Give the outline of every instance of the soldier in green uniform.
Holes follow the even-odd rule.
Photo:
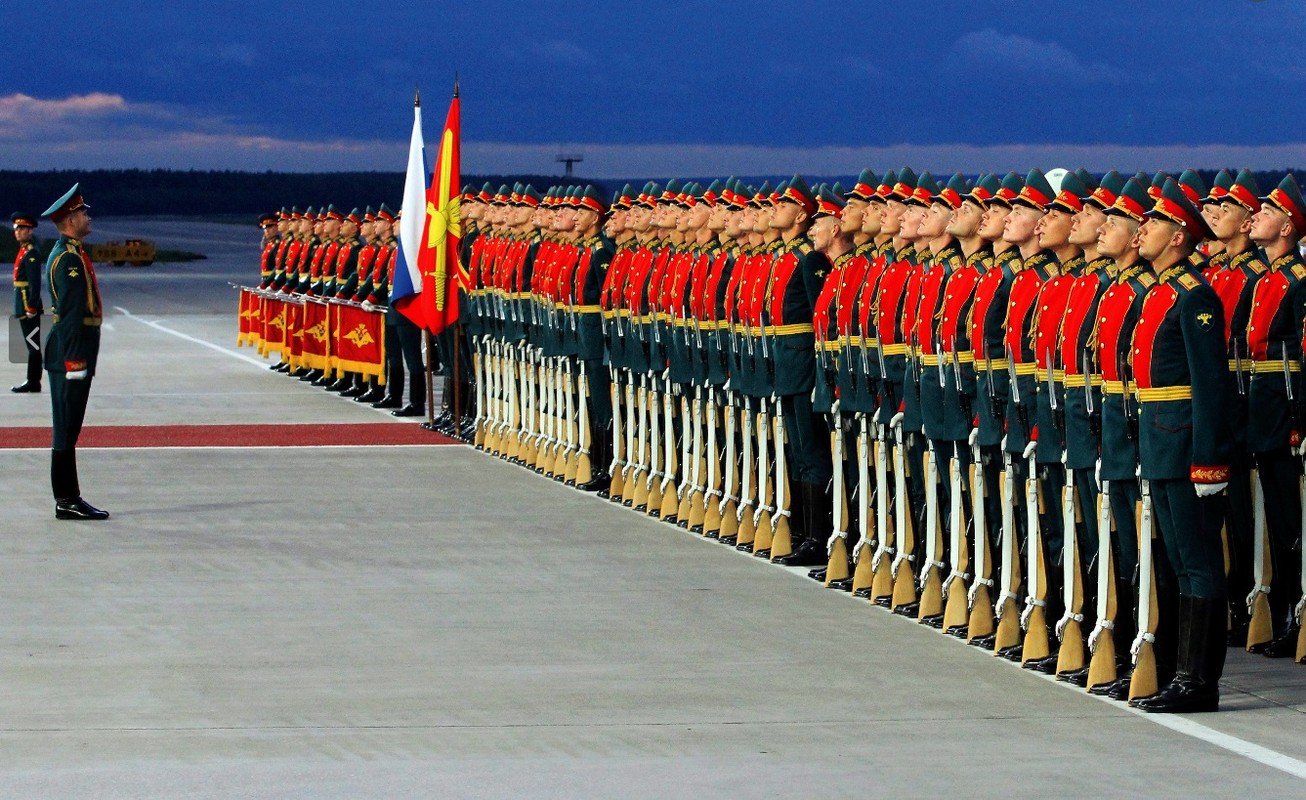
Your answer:
[[[39,393],[41,388],[40,317],[43,309],[41,291],[41,255],[32,238],[39,220],[33,215],[20,212],[11,215],[14,237],[18,244],[13,273],[14,299],[13,314],[19,321],[20,328],[28,353],[27,369],[25,382],[10,388],[13,393]]]
[[[1226,589],[1220,533],[1233,446],[1228,410],[1227,343],[1220,300],[1190,257],[1200,240],[1215,238],[1202,216],[1176,182],[1167,179],[1139,234],[1141,256],[1150,261],[1159,281],[1145,299],[1133,341],[1133,365],[1140,407],[1139,430],[1140,475],[1151,496],[1165,549],[1176,574],[1179,592],[1177,648],[1174,678],[1156,694],[1130,702],[1148,712],[1218,711],[1218,682],[1225,662]]]
[[[55,517],[62,520],[99,520],[109,518],[109,513],[92,506],[81,498],[76,462],[76,445],[82,426],[91,383],[96,371],[103,311],[93,266],[82,245],[82,239],[91,232],[91,219],[77,183],[43,213],[54,222],[60,236],[46,261],[54,321],[47,341],[44,359],[50,382],[53,418],[51,484],[56,504]]]

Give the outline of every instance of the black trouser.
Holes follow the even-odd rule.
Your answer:
[[[68,381],[64,372],[50,371],[49,378],[53,417],[52,462],[51,476],[52,492],[56,500],[74,499],[80,495],[75,458],[75,449],[83,424],[92,378]]]
[[[403,361],[408,370],[409,404],[419,408],[426,408],[426,389],[425,366],[422,356],[422,345],[423,333],[421,328],[405,318],[398,321],[394,327],[396,332]],[[394,397],[402,399],[402,387],[398,386],[391,389]]]
[[[40,340],[40,316],[34,316],[29,318],[20,316],[19,321],[20,328],[28,354],[26,377],[27,382],[39,385],[41,381],[42,365],[42,355],[39,348]],[[33,346],[33,342],[37,342],[37,346]]]
[[[393,398],[402,399],[404,376],[405,378],[404,360],[400,344],[397,324],[386,324],[384,327],[386,394]]]
[[[1289,617],[1301,593],[1301,501],[1299,483],[1301,464],[1286,447],[1273,451],[1255,454],[1254,458],[1264,494],[1266,519],[1270,541],[1273,571],[1272,589],[1269,595],[1276,635],[1282,633],[1288,624]]]

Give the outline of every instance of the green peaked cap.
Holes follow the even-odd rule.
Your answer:
[[[1136,221],[1141,222],[1145,213],[1151,208],[1153,202],[1148,192],[1149,178],[1147,185],[1136,177],[1132,177],[1126,181],[1118,194],[1116,201],[1109,207],[1104,210],[1107,215],[1118,216],[1126,216]]]
[[[1186,169],[1177,180],[1177,183],[1193,204],[1199,205],[1201,201],[1209,192],[1197,172],[1191,169]]]

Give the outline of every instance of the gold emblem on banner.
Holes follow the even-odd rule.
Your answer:
[[[343,337],[353,343],[356,347],[362,348],[376,342],[365,324],[361,323],[354,329]]]

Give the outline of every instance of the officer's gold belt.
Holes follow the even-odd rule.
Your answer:
[[[1126,388],[1126,383],[1122,381],[1103,380],[1102,385],[1104,394],[1111,395],[1121,395],[1125,394]],[[1132,394],[1136,388],[1134,382],[1128,382],[1128,389]]]
[[[1140,388],[1135,391],[1140,403],[1148,403],[1187,400],[1192,400],[1192,386],[1171,386],[1169,387],[1160,387]]]
[[[986,372],[1005,372],[1008,367],[1008,360],[1004,358],[1000,359],[994,359],[982,358],[975,361],[979,368]]]
[[[102,323],[102,319],[98,317],[84,317],[82,320],[82,324],[87,326],[96,327],[100,326]],[[60,315],[54,315],[52,320],[56,323],[60,321]]]
[[[1014,371],[1017,376],[1033,375],[1037,375],[1038,371],[1036,363],[1019,363],[1014,365]]]
[[[827,340],[819,344],[825,352],[839,352],[842,348],[841,342],[834,340]]]
[[[602,313],[602,307],[594,303],[594,305],[585,305],[575,306],[573,310],[576,313],[585,314]]]
[[[29,281],[21,281],[15,280],[12,285],[17,288],[25,288],[29,286]],[[268,273],[262,273],[265,275]]]
[[[906,355],[908,351],[907,345],[902,343],[897,344],[884,344],[879,346],[884,356],[889,356]]]
[[[1250,371],[1254,374],[1271,373],[1277,373],[1281,374],[1284,370],[1284,359],[1277,360],[1251,361]],[[1291,372],[1301,372],[1301,365],[1298,361],[1292,360],[1288,360],[1288,370]]]

